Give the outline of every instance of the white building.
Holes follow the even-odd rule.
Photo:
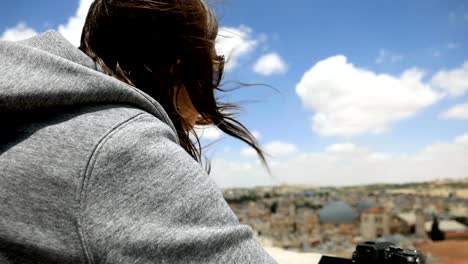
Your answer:
[[[382,208],[378,207],[369,208],[361,212],[361,234],[364,239],[373,240],[382,236],[390,234],[390,217],[388,213]]]

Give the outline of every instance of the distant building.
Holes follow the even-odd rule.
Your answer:
[[[414,212],[411,212],[407,213],[400,213],[395,215],[394,220],[393,218],[394,223],[392,223],[392,229],[395,228],[395,230],[392,230],[392,232],[404,234],[408,234],[416,232],[415,231],[416,216]]]
[[[452,220],[439,220],[438,226],[441,231],[446,232],[467,232],[468,228],[464,225],[456,221]],[[424,223],[425,231],[427,232],[431,231],[432,225],[432,221],[428,221]]]
[[[277,212],[283,215],[285,215],[294,216],[296,213],[296,207],[294,201],[294,196],[292,195],[288,195],[288,196],[284,198],[280,198],[278,201],[277,210]]]
[[[279,236],[277,235],[288,234],[294,232],[294,225],[292,221],[291,217],[282,215],[280,214],[272,214],[271,218],[270,219],[270,232],[274,235]]]
[[[390,217],[389,213],[382,208],[379,207],[369,208],[361,212],[361,233],[362,237],[369,240],[373,240],[380,237],[390,234]]]
[[[425,225],[431,226],[430,215],[436,213],[441,219],[439,226],[444,233],[446,240],[468,240],[467,221],[468,204],[465,200],[454,198],[450,199],[419,194],[415,194],[413,189],[410,193],[391,194],[381,191],[371,192],[358,190],[355,194],[351,191],[337,191],[333,189],[316,189],[288,186],[278,187],[259,187],[254,190],[244,189],[225,191],[226,200],[242,224],[246,224],[252,227],[254,231],[254,238],[264,245],[286,248],[308,252],[320,250],[332,254],[354,250],[355,244],[363,239],[375,239],[381,236],[404,248],[411,248],[416,244],[427,240],[427,231]],[[454,219],[467,226],[462,226],[455,222],[445,223],[443,219]]]
[[[449,215],[455,217],[468,217],[468,203],[457,203],[449,207]]]
[[[298,213],[297,213],[295,221],[296,227],[296,233],[301,235],[304,234],[312,234],[318,227],[319,222],[317,214],[312,211],[313,210],[307,209],[298,209]]]
[[[427,233],[424,226],[425,220],[425,218],[424,213],[422,208],[416,208],[415,211],[415,234],[420,237],[426,238],[427,237]]]
[[[422,209],[416,208],[413,212],[405,213],[400,213],[395,215],[391,224],[391,233],[399,233],[408,235],[409,234],[415,234],[421,237],[426,237],[426,231],[424,227],[425,220],[425,216]]]

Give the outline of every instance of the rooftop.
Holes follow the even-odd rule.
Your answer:
[[[468,228],[464,225],[456,221],[452,220],[440,220],[438,225],[440,230],[447,232],[448,231],[454,231],[459,232],[468,231]],[[425,223],[425,227],[426,231],[430,231],[432,228],[432,221],[428,221]]]
[[[444,232],[445,236],[445,239],[464,239],[468,240],[468,231],[461,232],[457,232],[449,231],[448,232]]]
[[[448,240],[450,241],[446,241],[427,243],[421,244],[416,246],[417,249],[425,254],[429,253],[434,257],[438,259],[442,264],[454,263],[461,264],[468,264],[468,251],[463,249],[468,249],[468,241]]]
[[[379,207],[372,207],[374,208],[369,208],[362,211],[363,214],[380,214],[384,213],[384,209]]]
[[[410,225],[414,225],[416,221],[416,216],[415,214],[411,212],[412,213],[401,213],[397,215],[397,216],[408,224]]]

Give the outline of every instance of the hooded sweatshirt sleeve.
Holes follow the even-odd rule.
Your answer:
[[[248,226],[240,225],[235,215],[224,200],[220,190],[202,169],[176,142],[175,136],[169,127],[154,117],[147,114],[142,114],[117,127],[101,141],[94,151],[85,172],[85,178],[80,195],[80,209],[79,228],[85,253],[91,263],[242,263],[276,263],[252,238],[252,231]]]

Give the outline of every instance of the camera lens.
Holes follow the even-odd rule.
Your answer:
[[[392,262],[390,263],[401,264],[409,264],[418,263],[417,261],[418,257],[417,252],[413,250],[402,250],[400,251],[395,253],[392,258]]]

